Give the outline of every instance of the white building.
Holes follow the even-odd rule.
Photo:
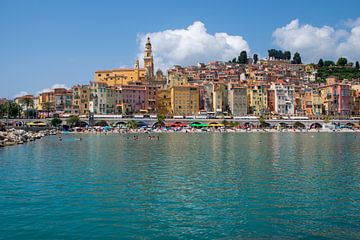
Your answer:
[[[274,92],[275,112],[281,115],[291,115],[295,113],[295,108],[294,104],[295,100],[294,93],[295,95],[294,87],[293,85],[281,83],[272,83],[270,87],[270,89],[275,91]]]

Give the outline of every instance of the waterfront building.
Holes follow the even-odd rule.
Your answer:
[[[23,96],[17,97],[15,99],[15,103],[17,103],[21,108],[24,114],[27,110],[35,109],[35,106],[34,101],[35,97],[32,95],[28,94]]]
[[[242,116],[247,115],[248,107],[247,101],[248,103],[247,94],[247,88],[244,86],[239,86],[229,83],[228,90],[228,98],[227,96],[228,101],[229,109],[230,110],[232,115],[235,116]]]
[[[54,104],[54,109],[57,114],[71,113],[72,107],[72,90],[70,90],[63,88],[55,88],[54,90],[53,88]]]
[[[39,117],[49,117],[51,113],[55,111],[55,106],[54,91],[52,90],[48,91],[42,92],[39,94],[38,109],[37,107]]]
[[[344,84],[339,81],[336,77],[330,77],[326,79],[326,85],[318,87],[320,92],[321,92],[321,96],[322,102],[324,106],[324,110],[327,115],[349,115],[351,112],[351,103],[350,88],[351,88],[350,84]]]
[[[91,82],[90,85],[90,95],[89,108],[89,112],[96,114],[118,114],[119,112],[118,104],[121,102],[121,96],[122,98],[121,90],[117,88],[112,86],[108,86],[107,84],[98,82]]]
[[[360,85],[356,84],[351,86],[351,109],[352,107],[351,114],[354,115],[360,115]]]
[[[271,90],[273,90],[274,102],[274,112],[281,115],[292,115],[295,113],[294,100],[294,86],[290,85],[291,84],[286,84],[282,81],[277,81],[276,83],[272,83],[270,87]]]
[[[122,114],[139,113],[147,113],[148,111],[148,89],[147,85],[145,85],[139,82],[133,82],[126,85],[122,85],[118,87],[121,91],[122,97],[122,101],[118,105],[121,109]]]
[[[306,88],[304,91],[304,93],[302,101],[302,109],[304,110],[304,114],[308,116],[318,116],[322,114],[322,108],[321,93],[316,89]]]
[[[199,87],[200,105],[202,106],[200,109],[206,112],[211,113],[215,112],[214,108],[213,99],[213,84],[211,83],[204,83],[201,87],[200,89]]]
[[[161,89],[157,91],[157,102],[156,100],[157,106],[157,112],[160,114],[162,114],[169,117],[173,116],[172,110],[171,99],[171,93],[170,89]]]
[[[189,116],[198,115],[199,111],[199,88],[196,86],[187,85],[189,86],[175,86],[170,89],[171,95],[171,103],[172,111],[173,115],[185,116]]]
[[[76,85],[72,87],[73,95],[72,110],[72,114],[79,115],[88,115],[89,111],[89,104],[91,92],[89,85]]]
[[[213,106],[214,112],[221,113],[227,112],[228,108],[227,101],[228,94],[227,91],[227,87],[225,84],[221,83],[213,83],[212,86],[213,86],[213,90],[212,94],[213,98],[212,103],[213,101]]]
[[[258,83],[248,84],[247,86],[248,106],[248,112],[249,114],[262,115],[266,114],[268,111],[268,105],[267,92],[269,88],[269,85],[265,83]]]

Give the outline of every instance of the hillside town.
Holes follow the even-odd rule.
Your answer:
[[[19,110],[12,113],[21,118],[45,118],[57,116],[63,117],[74,115],[87,117],[91,114],[100,115],[120,115],[125,116],[144,115],[142,116],[161,114],[169,118],[180,116],[227,116],[231,117],[240,116],[306,116],[312,118],[327,116],[347,117],[360,115],[360,78],[354,77],[350,79],[334,75],[320,76],[319,71],[324,63],[322,59],[318,64],[302,64],[299,53],[295,54],[292,61],[289,51],[279,56],[278,52],[269,49],[269,57],[265,59],[258,59],[255,53],[252,59],[247,57],[246,53],[242,52],[239,57],[227,62],[219,62],[200,63],[194,66],[172,66],[165,75],[160,69],[155,72],[153,53],[149,37],[144,49],[143,67],[140,66],[140,61],[136,60],[133,68],[119,68],[95,71],[93,79],[87,85],[74,85],[70,89],[62,88],[55,88],[41,93],[37,96],[31,95],[26,95],[18,97],[13,100],[0,99],[1,108],[2,117],[10,115],[9,109],[14,106]],[[358,61],[355,66],[347,61],[340,64],[328,64],[330,69],[348,69],[359,72]]]

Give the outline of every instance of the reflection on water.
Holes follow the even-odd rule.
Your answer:
[[[261,133],[225,134],[215,133],[211,134],[160,134],[160,140],[148,140],[146,136],[140,136],[140,140],[136,141],[121,135],[97,136],[84,136],[82,141],[76,141],[75,136],[67,135],[59,143],[55,137],[46,138],[35,143],[0,149],[0,238],[21,239],[54,239],[75,238],[90,239],[131,238],[270,238],[316,238],[355,239],[360,238],[358,231],[360,224],[360,151],[359,136],[349,133]]]

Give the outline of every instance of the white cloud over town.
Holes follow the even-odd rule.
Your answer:
[[[162,31],[138,35],[139,49],[139,59],[143,56],[144,47],[148,35],[151,39],[154,55],[155,64],[156,68],[165,69],[174,65],[193,65],[199,62],[206,62],[217,60],[222,60],[226,61],[238,56],[242,50],[250,51],[250,48],[246,40],[241,36],[230,35],[226,33],[220,33],[210,34],[203,23],[199,21],[196,21],[184,29],[170,29]]]
[[[338,57],[344,56],[353,61],[360,59],[360,18],[353,20],[348,20],[343,28],[337,29],[330,26],[323,26],[319,27],[306,24],[301,24],[298,19],[293,20],[288,24],[275,30],[272,35],[275,45],[285,50],[289,50],[293,52],[297,51],[301,53],[302,57],[305,62],[315,62],[319,60],[319,58],[336,60]]]

